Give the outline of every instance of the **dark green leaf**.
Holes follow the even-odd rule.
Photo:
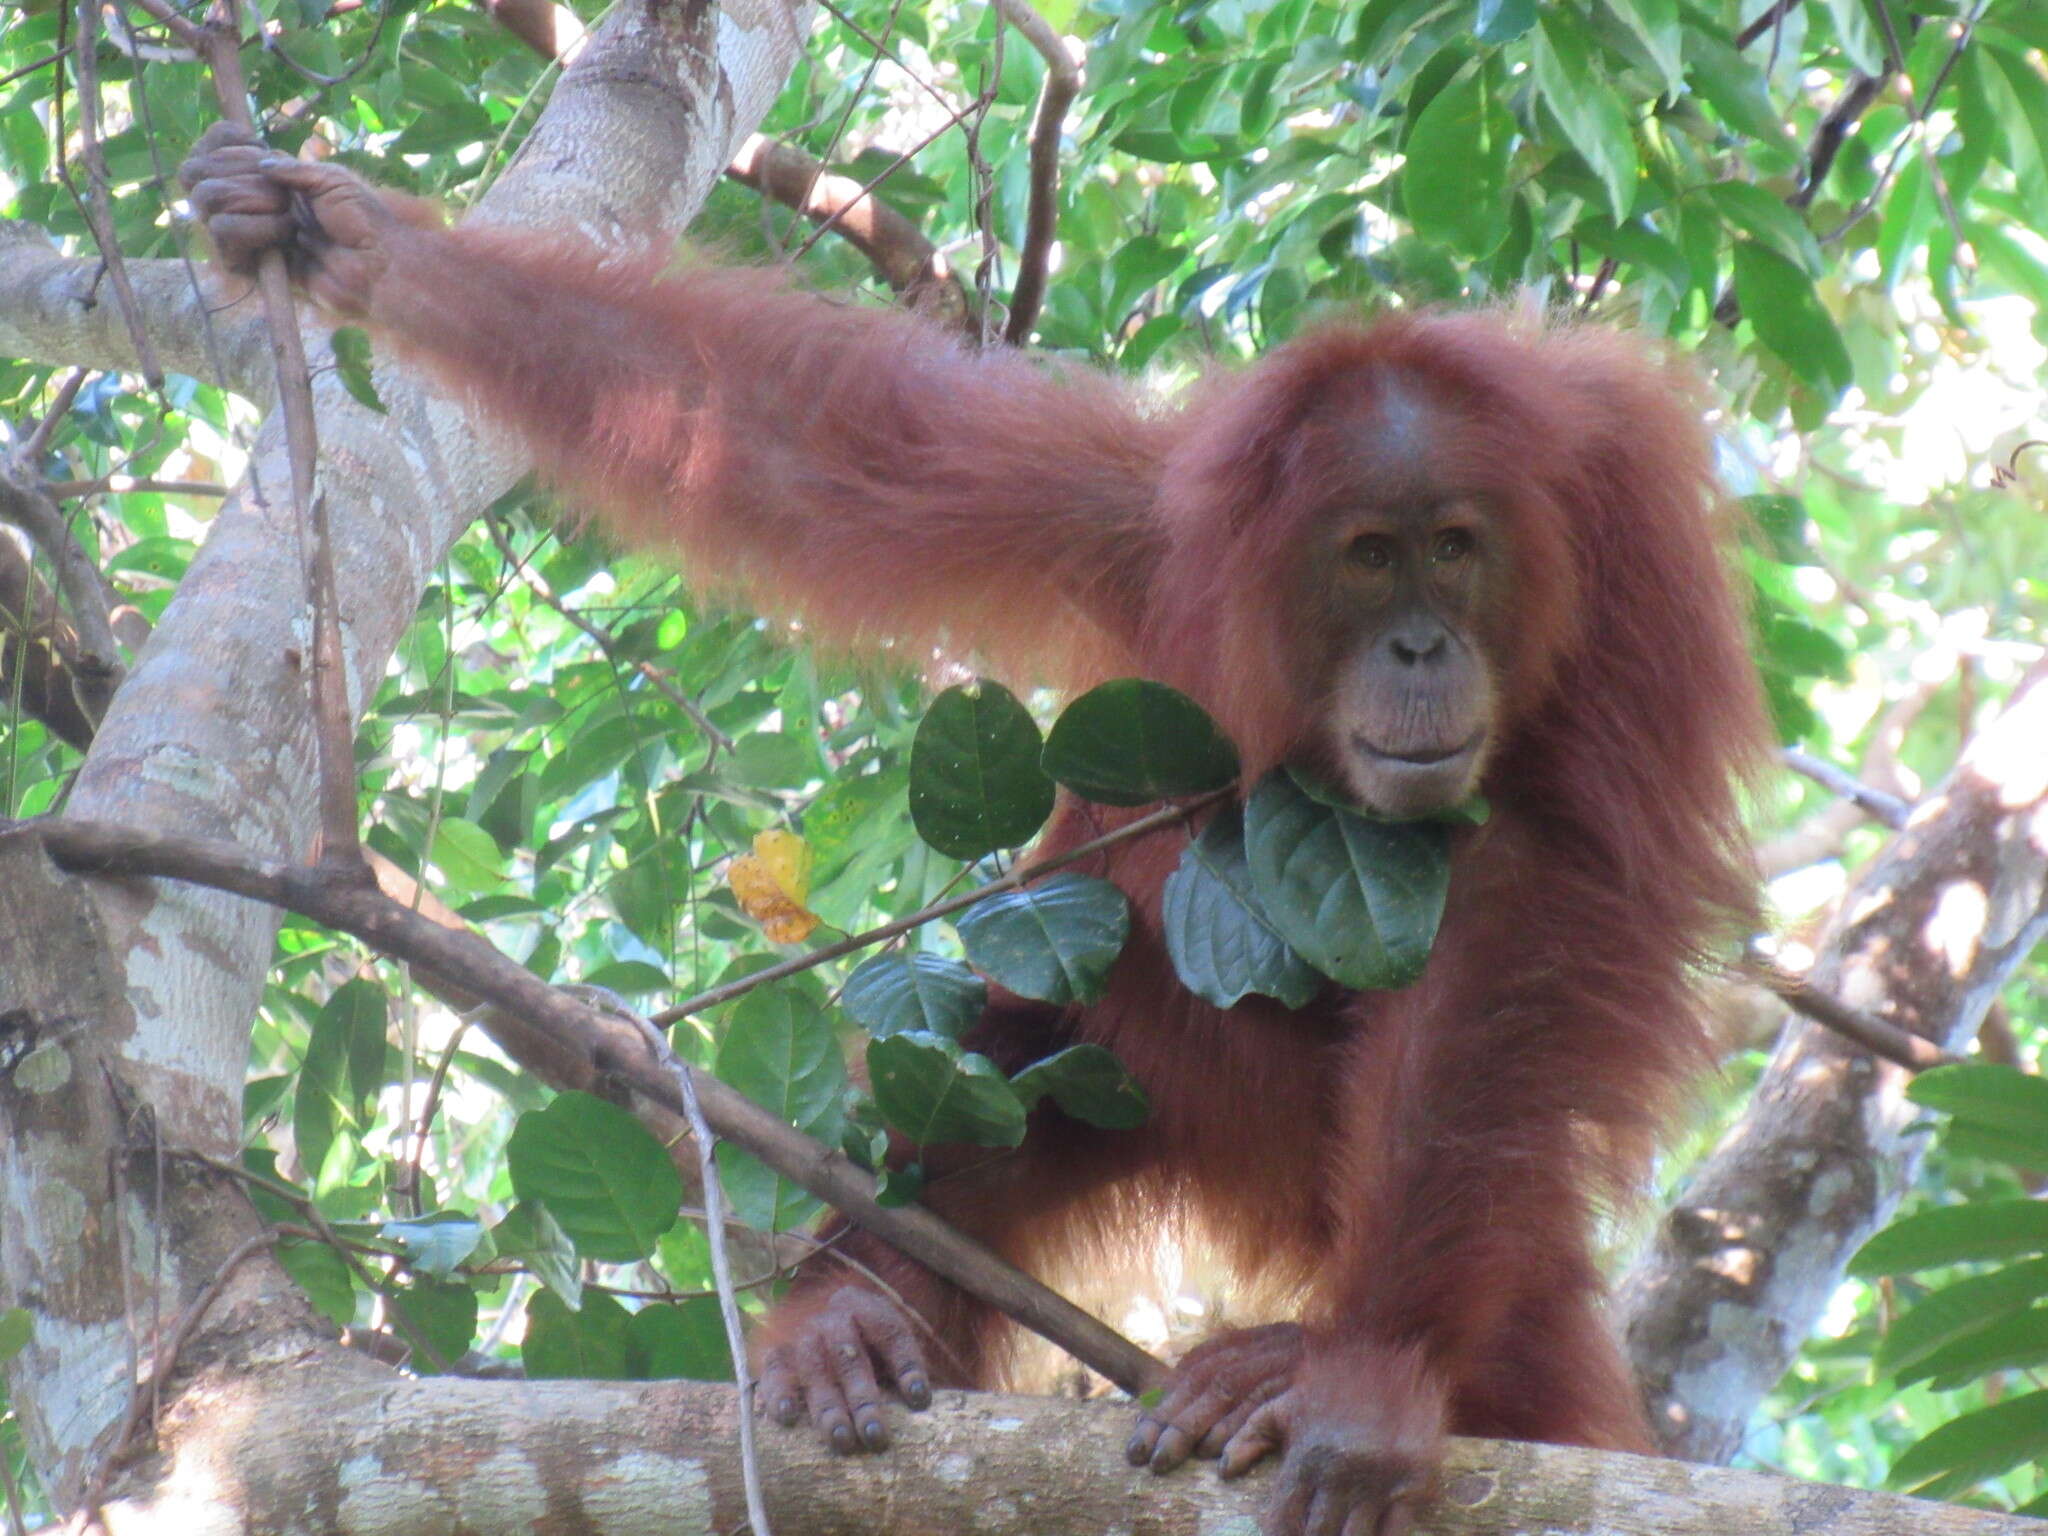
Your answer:
[[[356,1304],[352,1275],[347,1264],[335,1250],[324,1242],[288,1241],[279,1244],[276,1253],[280,1265],[305,1292],[316,1310],[337,1327],[347,1327],[354,1321]]]
[[[1860,1276],[1896,1274],[1975,1260],[2001,1259],[2048,1250],[2048,1202],[2025,1199],[1994,1199],[1928,1210],[1900,1220],[1873,1236],[1851,1260],[1848,1273]]]
[[[957,961],[926,953],[897,951],[874,956],[852,972],[841,995],[841,1004],[850,1017],[877,1038],[908,1031],[933,1032],[957,1038],[977,1021],[986,1003],[986,983]]]
[[[1785,564],[1804,566],[1812,563],[1812,554],[1807,545],[1805,533],[1807,516],[1803,502],[1797,496],[1785,494],[1756,494],[1742,498],[1742,505],[1754,525],[1764,534],[1775,557]]]
[[[1349,987],[1399,988],[1416,979],[1426,963],[1447,894],[1449,831],[1439,822],[1384,823],[1314,799],[1282,768],[1263,778],[1246,809],[1245,844],[1252,882],[1260,904],[1285,941],[1322,972]]]
[[[529,1303],[520,1359],[530,1379],[571,1379],[616,1380],[630,1379],[634,1360],[630,1315],[615,1298],[597,1291],[586,1296],[580,1310],[573,1311],[550,1289],[536,1293]]]
[[[520,1199],[544,1203],[583,1256],[607,1262],[631,1262],[651,1255],[659,1236],[674,1224],[682,1197],[681,1180],[667,1153],[628,1111],[582,1092],[565,1092],[543,1109],[519,1115],[508,1144],[507,1161],[513,1186]]]
[[[1015,697],[997,683],[983,680],[947,689],[936,698],[916,732],[911,755],[909,797],[912,817],[921,838],[945,855],[970,860],[1029,841],[1052,811],[1055,787],[1040,765],[1041,736],[1037,725]]]
[[[1131,1129],[1143,1124],[1149,1113],[1149,1104],[1143,1089],[1109,1050],[1099,1045],[1086,1043],[1066,1048],[1023,1069],[1011,1079],[1011,1085],[1027,1110],[1048,1092],[1065,1113],[1085,1123],[1108,1129]]]
[[[1289,946],[1262,907],[1255,893],[1244,847],[1243,814],[1237,805],[1221,809],[1186,851],[1164,887],[1163,916],[1165,938],[1177,975],[1190,990],[1217,1007],[1231,1007],[1253,992],[1275,998],[1291,1008],[1303,1007],[1323,986],[1323,976]]]
[[[414,1348],[410,1368],[422,1374],[429,1374],[459,1362],[475,1336],[478,1313],[477,1295],[467,1284],[422,1281],[387,1294],[387,1303],[400,1315],[393,1320],[397,1335]]]
[[[1008,1081],[986,1057],[964,1051],[957,1042],[940,1035],[912,1032],[873,1041],[868,1047],[867,1060],[875,1103],[889,1122],[917,1145],[952,1143],[1013,1147],[1023,1142],[1026,1110]]]
[[[295,1092],[293,1118],[294,1136],[302,1166],[316,1172],[324,1166],[336,1135],[345,1129],[359,1134],[366,1126],[366,1114],[381,1084],[386,1048],[389,1003],[382,988],[367,978],[355,978],[335,989],[316,1017]]]
[[[1742,312],[1766,346],[1813,388],[1835,395],[1852,383],[1852,368],[1846,347],[1831,315],[1823,306],[1810,278],[1787,258],[1752,240],[1741,240],[1734,246],[1734,282]]]
[[[717,1296],[700,1296],[674,1304],[649,1304],[633,1314],[628,1325],[630,1375],[635,1379],[686,1379],[704,1381],[729,1381],[734,1379],[732,1358]]]
[[[1238,776],[1237,752],[1197,703],[1168,686],[1128,677],[1103,684],[1080,696],[1063,710],[1045,742],[1041,764],[1051,777],[1089,801],[1116,806],[1138,806],[1175,796],[1200,793],[1224,787]]]
[[[994,981],[1019,995],[1059,1004],[1091,1001],[1100,995],[1129,930],[1129,906],[1119,889],[1101,879],[1061,872],[1027,888],[1010,891],[978,903],[957,918],[956,926],[970,963]]]

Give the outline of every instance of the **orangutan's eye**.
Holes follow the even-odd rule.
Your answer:
[[[1352,564],[1370,570],[1381,571],[1391,569],[1395,563],[1396,553],[1394,541],[1384,534],[1363,534],[1353,539],[1347,547],[1346,557]]]
[[[1476,548],[1476,539],[1469,530],[1462,528],[1447,528],[1437,534],[1432,546],[1432,560],[1438,564],[1454,564],[1470,556]]]

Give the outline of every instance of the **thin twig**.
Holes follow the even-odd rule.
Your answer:
[[[1752,961],[1741,966],[1741,972],[1781,999],[1793,1011],[1849,1039],[1879,1057],[1912,1072],[1962,1061],[1961,1057],[1916,1034],[1848,1004],[1814,987],[1808,980],[1766,962]]]
[[[674,1080],[696,1145],[705,1213],[705,1224],[712,1274],[738,1390],[738,1433],[745,1499],[754,1536],[772,1536],[767,1516],[756,1445],[754,1404],[757,1384],[749,1363],[727,1246],[725,1199],[715,1157],[717,1140],[705,1116],[690,1070],[674,1053],[662,1031],[641,1015],[631,1014],[629,1019],[641,1030],[656,1061]]]
[[[1034,116],[1030,140],[1030,187],[1026,226],[1003,339],[1018,346],[1028,340],[1043,304],[1051,251],[1057,230],[1060,137],[1066,115],[1084,82],[1083,70],[1047,21],[1025,0],[993,0],[1000,15],[1024,37],[1045,61],[1046,73]]]
[[[124,327],[128,331],[142,377],[151,391],[162,390],[163,374],[120,249],[114,225],[109,178],[99,132],[99,88],[96,51],[100,35],[101,0],[78,0],[76,51],[77,94],[81,153],[87,170],[87,194],[83,208],[113,288]]]
[[[1017,865],[996,879],[960,895],[934,903],[914,913],[707,990],[652,1015],[655,1022],[666,1027],[694,1013],[705,1011],[771,982],[809,970],[857,950],[877,944],[1018,887],[1046,873],[1081,860],[1107,848],[1175,824],[1236,791],[1231,787],[1157,809],[1126,825],[1050,858]]]
[[[1912,806],[1900,797],[1866,784],[1847,771],[1797,747],[1786,747],[1781,754],[1781,759],[1791,770],[1811,779],[1894,830],[1902,828],[1911,814]]]
[[[49,408],[17,449],[17,456],[33,470],[38,470],[55,432],[71,409],[80,390],[92,373],[90,369],[78,368],[60,385]]]
[[[44,489],[53,497],[60,499],[108,494],[164,494],[203,497],[226,497],[232,488],[218,482],[176,480],[112,474],[92,479],[47,482]]]
[[[353,734],[347,696],[331,538],[325,500],[313,493],[318,447],[310,379],[294,294],[282,250],[269,248],[258,259],[257,277],[269,328],[290,463],[293,513],[309,540],[306,585],[313,621],[310,688],[320,792],[321,836],[316,858],[359,861]],[[200,51],[210,70],[222,118],[254,132],[242,70],[234,0],[214,0],[207,25],[196,32]],[[162,19],[162,0],[137,0]]]
[[[614,667],[625,666],[615,654],[615,640],[609,633],[558,597],[543,577],[517,554],[500,524],[491,519],[490,531],[501,552],[523,575],[529,587],[545,605],[591,639]],[[720,750],[731,751],[735,740],[719,726],[660,669],[642,660],[633,668],[694,724]]]

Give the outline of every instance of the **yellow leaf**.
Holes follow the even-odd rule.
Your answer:
[[[802,942],[818,925],[819,919],[804,906],[812,857],[808,844],[788,831],[772,830],[756,834],[753,853],[735,857],[728,866],[727,881],[744,912],[761,925],[769,941],[787,945]]]

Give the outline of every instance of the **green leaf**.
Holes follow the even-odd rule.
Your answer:
[[[1507,188],[1515,122],[1497,96],[1494,69],[1487,60],[1471,65],[1433,97],[1417,119],[1408,137],[1401,186],[1405,207],[1418,237],[1480,258],[1490,253],[1507,237],[1509,206]]]
[[[752,732],[737,739],[726,763],[733,782],[750,787],[770,789],[800,789],[820,777],[816,752],[811,745],[788,734],[776,732]]]
[[[25,1308],[15,1307],[0,1311],[0,1365],[12,1359],[30,1343],[33,1333],[33,1317]]]
[[[408,1367],[418,1373],[429,1374],[459,1362],[475,1337],[479,1303],[475,1292],[468,1284],[422,1281],[387,1293],[387,1304],[398,1312],[402,1320],[394,1320],[398,1336],[415,1347]]]
[[[845,1064],[830,1022],[821,1006],[803,987],[782,983],[759,988],[741,998],[728,1017],[714,1068],[719,1079],[804,1132],[836,1143],[840,1100],[847,1082]],[[727,1196],[741,1220],[762,1230],[783,1230],[800,1223],[817,1207],[813,1197],[736,1146],[721,1142],[716,1155]]]
[[[544,1290],[535,1294],[529,1303],[520,1357],[528,1379],[630,1380],[635,1356],[629,1314],[615,1298],[600,1292],[589,1293],[580,1309],[573,1312],[554,1291]]]
[[[294,1095],[293,1132],[302,1167],[315,1172],[323,1167],[337,1135],[344,1130],[359,1133],[366,1128],[366,1114],[381,1084],[388,1023],[388,1000],[382,988],[367,978],[355,978],[335,989],[316,1016]]]
[[[1288,61],[1287,56],[1277,55],[1260,61],[1252,66],[1239,99],[1239,133],[1248,140],[1263,140],[1271,130],[1280,110],[1280,100],[1274,89],[1282,69]]]
[[[1682,30],[1677,0],[1606,0],[1607,7],[1643,45],[1662,77],[1662,93],[1668,97],[1683,89],[1683,67]]]
[[[1525,33],[1535,24],[1537,13],[1536,0],[1479,0],[1475,24],[1476,35],[1483,44],[1496,45],[1512,41]]]
[[[801,1129],[814,1125],[835,1109],[846,1084],[845,1066],[828,1016],[804,987],[782,983],[757,987],[733,1005],[716,1058],[715,1076],[750,1099]]]
[[[1011,1078],[1011,1086],[1027,1110],[1048,1092],[1065,1113],[1089,1125],[1110,1129],[1132,1129],[1144,1123],[1150,1111],[1144,1090],[1110,1051],[1098,1044],[1086,1043],[1066,1048],[1023,1069]]]
[[[960,962],[931,954],[899,951],[876,955],[857,968],[848,979],[839,1001],[849,1016],[876,1038],[909,1031],[931,1032],[957,1039],[978,1020],[987,1002],[986,983]]]
[[[1910,1370],[1899,1373],[1900,1384],[1932,1378],[1937,1389],[1951,1389],[1994,1371],[2030,1369],[2048,1360],[2048,1307],[2039,1307],[2002,1319],[1954,1341],[1931,1354]]]
[[[2048,1391],[2037,1391],[1964,1414],[1937,1428],[1897,1457],[1886,1480],[1894,1486],[1917,1491],[1939,1483],[1947,1495],[2027,1462],[2048,1458]]]
[[[1053,726],[1042,752],[1042,767],[1054,780],[1095,803],[1128,807],[1221,788],[1236,778],[1239,766],[1235,749],[1196,702],[1168,686],[1135,677],[1107,682],[1080,696],[1065,708]]]
[[[1413,982],[1425,966],[1442,912],[1448,885],[1449,831],[1439,821],[1385,823],[1315,800],[1282,768],[1263,778],[1245,811],[1245,843],[1253,886],[1262,907],[1288,944],[1325,974],[1352,988],[1393,988]]]
[[[1826,8],[1834,24],[1836,38],[1850,64],[1858,71],[1881,79],[1889,70],[1884,42],[1866,10],[1867,3],[1884,4],[1887,0],[1826,0]]]
[[[490,1230],[492,1245],[498,1257],[523,1264],[546,1288],[558,1294],[571,1311],[580,1308],[582,1297],[582,1270],[574,1245],[544,1204],[521,1201]]]
[[[376,391],[372,375],[373,361],[370,338],[361,327],[347,326],[330,332],[330,341],[339,377],[349,394],[360,404],[378,414],[388,414],[388,409]]]
[[[1902,1373],[1950,1343],[2048,1298],[2048,1257],[2008,1264],[1990,1273],[1971,1276],[1932,1291],[1900,1316],[1887,1330],[1875,1358],[1879,1370]]]
[[[435,1279],[446,1279],[477,1250],[485,1235],[483,1227],[473,1215],[456,1211],[440,1211],[412,1220],[390,1220],[381,1225],[378,1235],[401,1246],[413,1267]]]
[[[1784,256],[1752,240],[1741,240],[1734,246],[1734,283],[1743,314],[1754,327],[1758,337],[1804,381],[1817,390],[1836,396],[1852,382],[1852,367],[1843,338],[1807,275]]]
[[[1741,504],[1750,521],[1764,536],[1775,559],[1784,564],[1802,566],[1812,564],[1813,557],[1806,541],[1807,514],[1803,501],[1794,494],[1760,493],[1742,497]]]
[[[1934,1068],[1919,1075],[1908,1085],[1907,1096],[1921,1105],[1953,1115],[1957,1125],[1998,1134],[2013,1160],[2024,1167],[2048,1167],[2048,1082],[2010,1067],[1987,1062],[1974,1062]]]
[[[874,1041],[868,1046],[867,1061],[875,1103],[889,1122],[918,1146],[949,1143],[1012,1147],[1021,1144],[1025,1133],[1025,1107],[1003,1074],[983,1056],[964,1051],[957,1042],[937,1034],[910,1032]]]
[[[276,1253],[280,1265],[305,1292],[315,1309],[337,1327],[348,1327],[355,1319],[356,1301],[352,1274],[347,1264],[335,1250],[323,1242],[288,1241],[279,1243]]]
[[[502,884],[504,879],[503,855],[498,841],[481,827],[465,819],[446,816],[435,830],[431,860],[449,882],[464,891],[481,892],[493,890]]]
[[[730,1381],[734,1379],[732,1358],[717,1296],[700,1296],[675,1304],[650,1304],[633,1313],[628,1325],[629,1371],[633,1379],[686,1379],[704,1381]]]
[[[1727,40],[1698,27],[1686,29],[1685,57],[1693,86],[1729,128],[1765,146],[1791,147],[1793,133],[1771,98],[1767,79],[1760,68],[1731,46]]]
[[[1039,764],[1042,741],[1037,725],[1015,696],[995,682],[983,680],[946,689],[933,703],[913,737],[908,800],[917,832],[928,844],[951,857],[970,860],[1029,841],[1051,812],[1056,788]]]
[[[1103,879],[1060,872],[1032,886],[1003,893],[972,906],[955,921],[969,962],[995,982],[1022,996],[1063,1005],[1097,999],[1129,932],[1129,908],[1121,891]]]
[[[1165,940],[1178,977],[1190,990],[1216,1007],[1229,1008],[1253,992],[1274,998],[1291,1008],[1301,1008],[1322,989],[1323,976],[1289,946],[1258,900],[1245,852],[1242,809],[1232,804],[1222,808],[1185,852],[1164,886],[1163,917]]]
[[[1900,1220],[1871,1238],[1851,1260],[1848,1273],[1859,1276],[1896,1274],[1975,1260],[2001,1259],[2048,1250],[2048,1202],[2017,1198],[1976,1201],[1969,1204],[1936,1208]]]
[[[664,1149],[630,1113],[590,1094],[565,1091],[546,1107],[519,1115],[508,1144],[507,1159],[513,1187],[520,1199],[544,1203],[582,1256],[606,1262],[633,1262],[651,1254],[659,1237],[674,1224],[682,1198],[681,1179]]]
[[[1818,275],[1828,269],[1817,240],[1802,218],[1780,199],[1754,183],[1719,180],[1706,189],[1720,214],[1730,225],[1751,236],[1809,274]]]
[[[1609,213],[1617,225],[1626,218],[1634,201],[1639,167],[1634,137],[1606,72],[1598,68],[1581,32],[1575,26],[1548,14],[1541,19],[1533,35],[1533,70],[1537,88],[1574,149],[1585,159],[1606,192]]]

